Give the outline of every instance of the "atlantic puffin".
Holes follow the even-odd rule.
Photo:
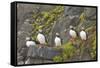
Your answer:
[[[60,37],[59,33],[56,33],[56,36],[54,42],[55,42],[55,46],[61,46],[62,41]]]
[[[82,41],[86,41],[87,39],[87,33],[85,31],[84,27],[82,27],[80,33],[80,37]]]
[[[27,53],[27,57],[25,59],[25,64],[29,64],[30,63],[30,59],[32,55],[33,50],[32,49],[35,45],[36,47],[37,42],[36,44],[35,40],[31,40],[33,39],[29,37],[26,37],[26,45],[28,49]]]
[[[32,46],[36,46],[36,42],[31,39],[30,37],[26,37],[26,46],[28,47]]]
[[[46,39],[42,32],[44,31],[40,30],[39,31],[39,32],[37,36],[37,40],[40,44],[42,46],[46,44]]]
[[[78,34],[74,27],[72,26],[70,26],[69,35],[70,35],[70,39],[72,42],[73,44],[75,40],[76,39]]]

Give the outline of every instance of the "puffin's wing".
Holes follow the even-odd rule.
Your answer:
[[[79,34],[77,30],[75,30],[77,36],[78,38]]]
[[[61,44],[63,44],[63,39],[61,37]]]
[[[48,41],[46,36],[44,34],[45,40],[46,44]]]
[[[86,32],[86,41],[88,38],[88,32]]]
[[[39,43],[38,36],[37,34],[36,41],[38,41]]]

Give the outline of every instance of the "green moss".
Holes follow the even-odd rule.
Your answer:
[[[92,43],[91,55],[92,59],[96,59],[96,37],[95,37]]]
[[[55,56],[53,59],[54,62],[62,62],[62,57],[60,56]]]
[[[75,49],[71,42],[69,42],[63,45],[64,46],[63,49],[63,56],[64,60],[71,59],[72,57],[72,55],[73,57],[75,53]]]
[[[79,18],[80,18],[80,21],[82,24],[85,19],[85,15],[84,12],[82,13],[81,14]]]
[[[90,48],[90,54],[92,59],[96,59],[96,26],[92,26],[88,28],[87,27],[86,31],[89,32],[90,35],[89,35],[88,39],[90,47],[89,50]]]
[[[68,42],[63,45],[56,48],[54,48],[58,50],[62,49],[62,54],[59,56],[57,56],[53,58],[55,62],[56,61],[60,61],[59,60],[64,62],[65,61],[71,59],[75,54],[76,50],[72,44],[71,42]]]

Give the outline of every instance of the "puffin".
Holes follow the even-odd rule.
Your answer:
[[[27,55],[25,59],[25,64],[29,64],[31,59],[33,49],[32,51],[32,49],[35,45],[36,47],[37,42],[36,44],[35,40],[31,40],[33,39],[29,37],[26,37],[26,45],[28,49],[27,51]]]
[[[72,42],[73,44],[76,38],[77,38],[78,34],[74,27],[72,26],[70,26],[69,35],[70,35],[70,39]]]
[[[46,39],[42,32],[44,31],[40,30],[39,31],[39,32],[37,36],[37,40],[40,44],[42,46],[46,44]]]
[[[26,37],[26,46],[28,47],[32,46],[36,46],[36,42],[31,39],[30,37]]]
[[[56,33],[56,36],[54,42],[55,42],[55,46],[61,46],[62,41],[60,37],[59,33]]]
[[[84,27],[82,27],[80,33],[80,37],[82,41],[86,41],[87,39],[87,33],[85,31]]]

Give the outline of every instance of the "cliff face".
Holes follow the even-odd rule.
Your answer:
[[[48,4],[46,8],[44,4],[43,6],[39,5],[27,4],[18,4],[17,7],[17,23],[18,27],[17,25],[18,33],[17,31],[18,38],[17,39],[18,43],[18,47],[19,51],[21,47],[22,48],[24,45],[25,47],[25,38],[32,35],[32,31],[36,30],[35,29],[34,26],[31,25],[36,21],[36,19],[32,17],[35,15],[35,16],[44,11],[49,11],[49,10],[54,8],[54,6],[48,6]],[[36,31],[35,32],[36,34]]]
[[[25,45],[25,39],[27,36],[31,36],[32,38],[32,39],[36,40],[36,37],[39,29],[43,29],[43,32],[46,37],[48,46],[55,46],[54,43],[55,34],[56,32],[60,33],[60,35],[61,39],[62,37],[63,43],[62,45],[68,43],[69,41],[69,37],[68,32],[70,24],[71,25],[73,25],[79,34],[80,30],[80,28],[83,26],[88,34],[88,44],[90,52],[93,58],[95,58],[96,54],[95,52],[96,48],[96,8],[81,7],[67,6],[57,6],[45,5],[41,5],[25,4],[18,4],[17,7],[17,13],[18,11],[17,18],[17,30],[18,28],[17,36],[18,34],[17,39],[17,41],[18,45],[17,43],[18,52],[20,52],[20,51]],[[81,45],[82,43],[80,41],[82,40],[78,40],[78,42],[75,43]],[[66,29],[67,33],[65,34],[64,30]],[[80,43],[78,43],[79,41]],[[94,46],[94,50],[93,48]]]

